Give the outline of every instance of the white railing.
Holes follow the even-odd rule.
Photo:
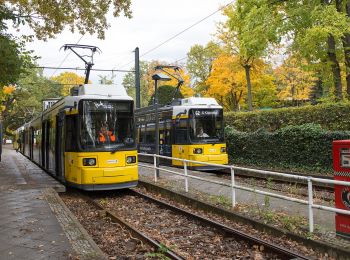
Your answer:
[[[231,165],[223,165],[204,162],[189,160],[153,154],[149,154],[139,153],[139,155],[144,156],[153,157],[154,164],[153,166],[143,165],[138,165],[141,167],[154,169],[154,181],[158,182],[157,169],[166,172],[181,176],[185,179],[185,191],[188,192],[189,185],[188,182],[188,178],[194,179],[229,187],[231,188],[232,207],[236,207],[236,189],[252,192],[259,194],[281,199],[306,205],[308,205],[308,214],[309,230],[312,234],[314,227],[313,209],[320,209],[336,213],[342,213],[340,214],[350,215],[350,211],[316,204],[313,203],[313,183],[323,183],[337,185],[350,186],[350,182],[341,181],[310,177],[289,174],[285,173],[253,169]],[[235,184],[235,170],[241,170],[267,175],[285,177],[290,179],[306,181],[308,186],[308,200],[299,199],[275,193],[242,186]],[[192,175],[188,175],[188,171],[187,169],[188,163],[199,164],[230,169],[231,175],[231,184],[219,181],[212,180]],[[156,157],[164,159],[180,161],[183,163],[183,173],[181,173],[164,168],[156,167]]]

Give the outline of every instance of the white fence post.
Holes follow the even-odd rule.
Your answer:
[[[154,161],[154,181],[157,182],[157,166],[156,159],[156,155],[155,154],[153,155]]]
[[[236,205],[236,191],[234,185],[235,187],[235,176],[234,169],[235,168],[231,167],[231,184],[232,198],[231,196],[232,200],[232,207],[235,207]]]
[[[186,161],[182,162],[184,163],[184,168],[185,182],[185,191],[188,192],[188,174],[187,167],[187,163]]]
[[[313,210],[313,193],[312,182],[310,177],[308,177],[308,206],[309,224],[309,232],[312,233],[314,232],[314,227]]]

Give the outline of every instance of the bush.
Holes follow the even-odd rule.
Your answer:
[[[267,129],[267,130],[272,132],[284,127],[291,125],[295,126],[310,123],[319,124],[324,129],[335,131],[340,130],[345,131],[350,130],[350,103],[337,103],[335,104],[326,104],[314,106],[308,106],[293,108],[284,108],[264,111],[246,112],[229,112],[225,113],[225,122],[227,126],[231,126],[237,130],[247,132],[254,132],[261,128]]]
[[[350,131],[343,132],[339,131],[327,131],[317,124],[305,124],[298,126],[288,126],[280,129],[273,133],[269,132],[264,129],[260,129],[250,133],[237,131],[231,127],[226,127],[226,139],[231,163],[238,164],[245,164],[258,167],[271,167],[275,169],[281,169],[295,171],[295,170],[319,173],[328,173],[332,172],[332,140],[350,139]]]

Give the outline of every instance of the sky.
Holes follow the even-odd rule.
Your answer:
[[[94,55],[94,68],[107,69],[129,69],[133,66],[134,52],[135,47],[139,47],[141,55],[183,30],[219,9],[233,0],[178,0],[174,1],[164,0],[132,0],[132,4],[131,9],[133,13],[133,18],[129,19],[124,17],[114,17],[108,14],[107,18],[111,26],[106,32],[105,40],[99,40],[96,35],[85,34],[78,44],[96,45],[101,49],[102,53]],[[159,60],[172,63],[179,59],[184,58],[192,45],[197,44],[205,45],[209,41],[215,38],[214,34],[216,30],[217,23],[226,19],[219,12],[147,55],[141,58],[141,60]],[[71,52],[63,63],[62,62],[68,53],[60,49],[62,45],[69,43],[76,43],[82,36],[77,33],[73,34],[66,29],[64,32],[45,42],[37,40],[27,45],[28,49],[34,50],[35,54],[41,57],[38,61],[40,66],[78,67],[83,68],[84,66],[83,62]],[[96,72],[92,72],[90,78],[96,84],[99,78],[98,75],[110,75],[110,73]],[[49,77],[58,75],[63,70],[45,70],[44,74]],[[115,83],[120,84],[124,73],[116,73]],[[30,34],[30,29],[24,29],[20,33]],[[77,74],[84,76],[84,71],[77,71]]]

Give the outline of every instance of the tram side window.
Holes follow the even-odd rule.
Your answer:
[[[76,146],[77,135],[76,134],[77,130],[75,117],[73,116],[67,116],[66,119],[66,141],[65,148],[66,146],[66,151],[76,151],[77,147]]]
[[[180,119],[182,120],[178,120],[175,124],[175,128],[174,135],[175,143],[178,144],[184,144],[188,143],[188,135],[187,120],[185,119]]]
[[[185,129],[177,128],[175,131],[175,143],[178,144],[183,144],[188,142],[187,133],[187,129]]]
[[[139,132],[139,143],[144,143],[145,141],[144,134],[145,136],[145,128],[144,126],[140,126],[139,130],[138,128]]]
[[[145,136],[146,142],[147,143],[155,143],[155,131],[153,130],[147,130],[146,133],[146,138]]]

